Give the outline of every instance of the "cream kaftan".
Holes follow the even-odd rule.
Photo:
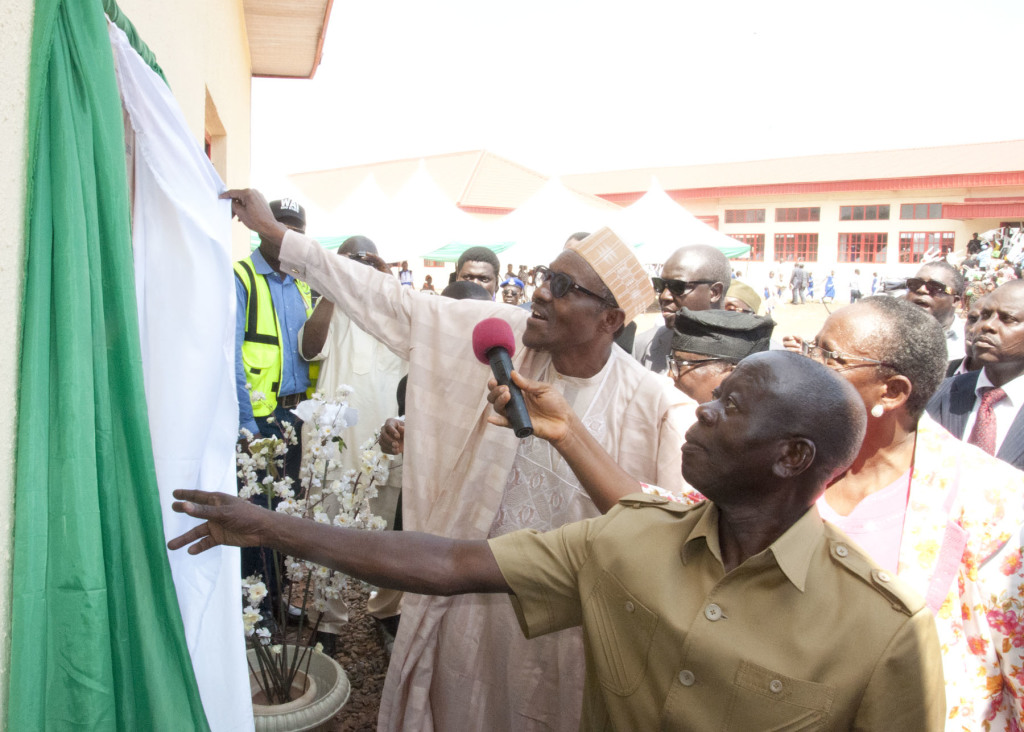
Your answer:
[[[528,312],[499,303],[439,298],[404,288],[393,278],[324,251],[312,240],[289,231],[281,251],[283,266],[334,301],[356,324],[382,341],[391,351],[409,361],[403,503],[405,528],[459,538],[485,538],[492,532],[514,465],[523,470],[520,442],[511,431],[487,423],[486,383],[491,371],[472,354],[472,326],[486,317],[500,317],[510,323],[518,345],[512,364],[526,377],[558,383],[548,355],[522,346]],[[523,642],[508,599],[500,596],[465,596],[460,599],[407,595],[381,705],[380,730],[577,729],[584,663],[577,636],[551,636],[551,642]],[[592,416],[605,422],[597,439],[626,471],[640,480],[680,489],[682,433],[693,416],[692,404],[664,378],[647,371],[621,349],[613,348],[599,389],[580,383],[581,391],[595,391],[597,410]],[[513,505],[522,513],[516,495],[509,495],[505,515]],[[560,508],[551,515],[575,518],[574,512]],[[579,512],[587,504],[573,493]]]

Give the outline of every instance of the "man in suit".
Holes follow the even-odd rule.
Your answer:
[[[956,376],[943,383],[928,405],[928,413],[955,436],[973,444],[1024,471],[1024,394],[1024,280],[1014,280],[996,288],[981,304],[974,345],[974,359],[983,366],[981,370]]]

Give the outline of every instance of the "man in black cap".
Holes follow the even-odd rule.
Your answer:
[[[667,362],[668,372],[678,388],[698,403],[711,401],[713,392],[742,359],[751,354],[767,350],[775,323],[771,318],[740,312],[724,310],[693,311],[684,307],[675,314],[672,350]]]
[[[261,245],[247,258],[237,261],[234,266],[237,304],[236,313],[236,385],[239,408],[239,441],[246,450],[250,440],[270,437],[285,438],[282,422],[294,426],[297,443],[289,446],[285,459],[285,471],[298,485],[301,456],[301,422],[290,411],[302,400],[311,384],[309,364],[299,354],[299,333],[312,311],[311,293],[308,285],[283,272],[278,258]],[[270,202],[270,208],[277,221],[300,234],[305,232],[305,210],[296,200],[285,198]],[[242,553],[242,577],[263,571],[264,563],[259,549],[244,549]],[[261,495],[254,500],[266,506],[267,496]],[[266,561],[273,561],[268,551]],[[268,598],[274,604],[279,598]]]

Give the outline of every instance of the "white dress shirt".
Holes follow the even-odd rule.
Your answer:
[[[1007,395],[993,405],[993,410],[996,420],[996,428],[995,453],[998,452],[1012,425],[1024,401],[1024,374],[1007,383],[1002,387]],[[964,442],[968,440],[975,424],[981,400],[981,390],[994,386],[986,374],[986,369],[982,369],[977,382],[975,391],[976,397],[971,413],[968,418],[962,438]]]

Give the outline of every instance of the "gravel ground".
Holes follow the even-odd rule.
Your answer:
[[[350,619],[345,631],[339,635],[336,652],[333,657],[341,664],[348,676],[351,686],[351,694],[347,703],[331,722],[321,726],[321,732],[357,732],[375,730],[381,695],[389,657],[376,621],[366,614],[367,589],[356,587],[354,581],[345,594],[345,600],[349,607]]]

